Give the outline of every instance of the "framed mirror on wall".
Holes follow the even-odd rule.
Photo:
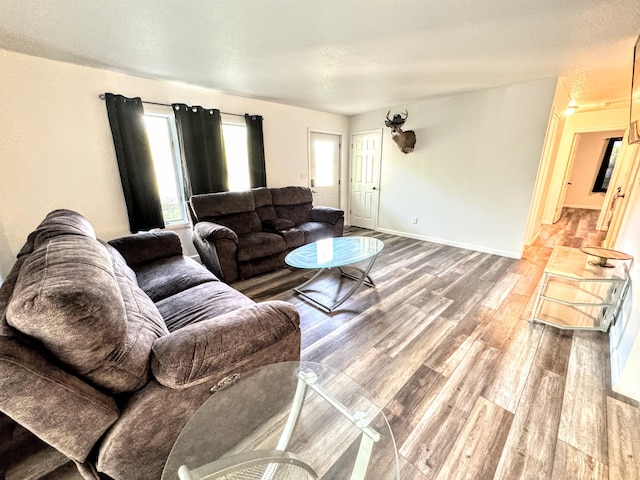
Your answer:
[[[639,35],[634,48],[634,53],[632,77],[631,99],[630,106],[630,119],[628,141],[629,144],[636,143],[640,143],[640,37]]]

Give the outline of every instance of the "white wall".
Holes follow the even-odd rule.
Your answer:
[[[62,63],[0,50],[0,90],[2,97],[0,119],[0,248],[0,277],[5,277],[30,231],[54,208],[67,208],[78,211],[90,220],[100,238],[109,239],[130,233],[104,101],[98,98],[99,93],[112,92],[162,103],[180,102],[214,108],[233,113],[250,113],[263,115],[267,176],[268,186],[307,185],[308,171],[307,128],[313,128],[348,133],[348,117],[224,94],[217,91],[171,82],[146,79],[109,71]],[[188,230],[181,232],[187,253],[194,254]],[[343,161],[346,170],[348,152],[343,152]],[[346,198],[347,182],[343,182],[344,190],[342,197]]]
[[[405,128],[416,131],[417,141],[415,151],[405,155],[399,151],[384,124],[387,109],[351,117],[351,133],[384,127],[378,228],[383,231],[518,258],[522,254],[525,230],[533,190],[556,86],[556,78],[477,92],[459,96],[438,99],[392,108],[392,114],[407,109],[409,114]],[[418,224],[411,224],[412,217],[418,217]]]
[[[638,233],[640,224],[640,177],[635,180],[635,187],[631,195],[624,223],[620,231],[615,247],[618,250],[631,254],[635,259],[631,269],[631,288],[621,312],[615,324],[610,328],[610,351],[612,384],[613,390],[636,400],[640,401],[640,270],[637,263],[640,258],[640,234]]]
[[[566,118],[564,113],[569,102],[569,94],[563,81],[559,79],[557,83],[544,144],[544,149],[538,171],[533,196],[531,202],[530,211],[525,239],[525,244],[532,244],[539,234],[541,230],[546,201],[549,192],[558,151]]]
[[[582,133],[578,137],[575,158],[571,168],[569,179],[569,184],[564,202],[564,207],[594,209],[600,210],[604,201],[605,193],[592,191],[608,142],[609,138],[624,136],[624,129],[615,131]]]

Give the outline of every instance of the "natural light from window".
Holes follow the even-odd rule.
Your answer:
[[[248,190],[250,186],[246,126],[233,124],[223,123],[223,132],[227,164],[229,188],[230,191],[241,191]]]
[[[144,118],[152,154],[162,207],[164,220],[166,224],[186,223],[187,221],[182,190],[181,167],[174,146],[175,133],[172,129],[173,118],[167,115],[155,115],[145,114]]]
[[[314,145],[315,163],[315,186],[319,187],[328,186],[333,186],[334,182],[333,162],[334,156],[334,142],[317,140],[312,144]]]

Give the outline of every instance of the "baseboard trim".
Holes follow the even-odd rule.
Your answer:
[[[631,384],[623,381],[619,381],[613,384],[612,390],[615,392],[637,401],[640,401],[640,389],[637,385]]]
[[[458,242],[454,242],[442,239],[427,236],[412,234],[406,232],[396,231],[391,229],[377,228],[376,230],[384,233],[431,242],[455,247],[465,249],[511,258],[518,259],[522,258],[522,251],[519,252],[494,249],[481,246]]]

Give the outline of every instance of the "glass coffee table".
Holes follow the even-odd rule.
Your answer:
[[[387,419],[364,389],[348,376],[325,365],[309,362],[283,362],[262,367],[226,382],[227,386],[215,392],[195,413],[184,428],[174,445],[163,471],[162,480],[230,479],[257,480],[306,479],[397,480],[399,476],[396,447]]]
[[[384,243],[376,238],[354,236],[352,237],[340,237],[323,239],[297,248],[289,253],[285,258],[285,262],[290,266],[297,268],[318,270],[315,275],[298,287],[294,288],[295,292],[322,310],[331,313],[346,301],[363,283],[371,288],[375,285],[369,274],[377,255],[384,248]],[[317,292],[313,295],[309,286],[319,278],[324,272],[334,268],[339,269],[341,276],[351,278],[354,282],[350,289],[330,302],[326,302],[319,298]],[[368,260],[366,267],[360,268],[354,264]]]

